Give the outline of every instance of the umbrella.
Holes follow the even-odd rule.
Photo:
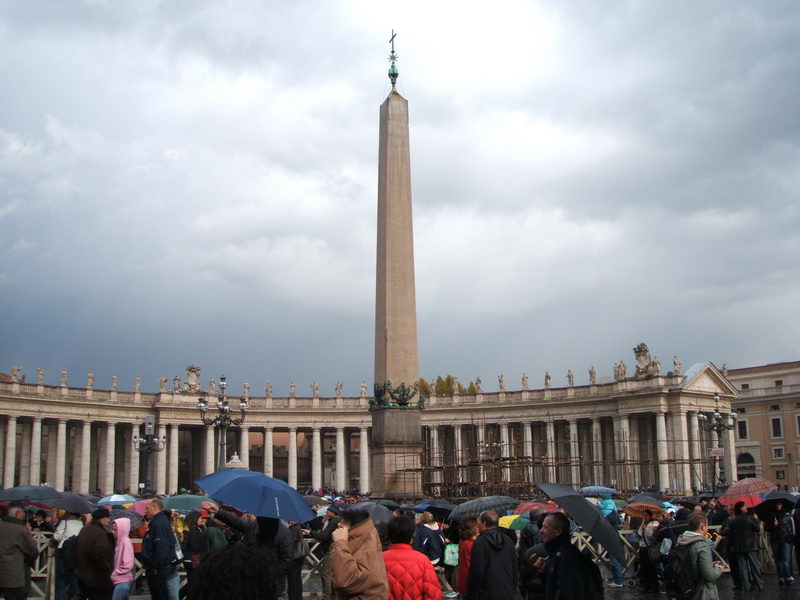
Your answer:
[[[511,524],[509,528],[511,530],[523,530],[527,525],[531,523],[530,519],[521,516],[514,520]]]
[[[682,506],[691,509],[699,505],[699,499],[696,497],[689,496],[691,497],[676,497],[671,500],[673,504]]]
[[[505,528],[509,529],[520,530],[524,528],[524,526],[530,523],[529,519],[525,518],[518,514],[513,514],[500,517],[498,522],[499,526]],[[522,521],[522,523],[518,525],[517,523]]]
[[[638,494],[626,500],[629,504],[638,503],[648,503],[658,507],[662,507],[662,502],[654,497],[647,494]]]
[[[551,498],[556,501],[561,508],[565,510],[574,521],[592,536],[595,541],[606,549],[609,555],[624,563],[624,552],[621,540],[616,530],[606,518],[602,516],[598,510],[582,496],[569,486],[549,483],[538,483],[538,487]]]
[[[127,505],[132,504],[136,502],[136,498],[129,495],[114,494],[114,495],[107,496],[100,499],[97,503],[98,506],[109,505]]]
[[[141,515],[145,515],[146,506],[151,502],[152,498],[148,498],[146,499],[142,499],[135,502],[128,507],[128,510]]]
[[[182,494],[184,495],[171,496],[163,498],[162,501],[164,509],[176,510],[179,511],[189,511],[201,509],[202,502],[211,500],[208,496],[202,495],[198,495]]]
[[[213,496],[214,492],[231,481],[244,477],[255,477],[260,475],[260,473],[240,468],[232,468],[210,474],[203,477],[194,482],[205,491],[209,496]]]
[[[315,496],[303,496],[304,499],[308,505],[308,506],[312,508],[326,503],[321,497]]]
[[[441,499],[423,499],[420,503],[414,506],[414,510],[431,512],[437,520],[442,520],[446,519],[455,507],[456,505]]]
[[[49,486],[40,486],[23,485],[3,490],[0,490],[0,501],[38,500],[61,498],[62,494]]]
[[[282,481],[263,474],[244,470],[245,474],[240,474],[238,478],[229,476],[232,469],[207,476],[194,482],[208,492],[216,500],[233,504],[241,509],[251,513],[258,517],[268,517],[294,521],[302,523],[312,520],[317,516],[308,506],[296,489]],[[219,481],[225,481],[224,485],[218,485]]]
[[[719,498],[720,502],[725,505],[734,504],[739,501],[744,501],[748,507],[757,505],[761,500],[760,495],[776,490],[777,486],[773,483],[767,480],[758,478],[746,478],[733,483]]]
[[[91,513],[95,507],[82,496],[78,494],[70,492],[63,492],[61,498],[56,498],[43,501],[43,504],[52,508],[74,513],[83,514]]]
[[[323,506],[317,510],[317,517],[324,517],[326,514],[328,506]]]
[[[483,512],[487,510],[494,510],[501,514],[513,508],[520,503],[516,500],[507,496],[488,496],[467,501],[455,507],[448,516],[448,520],[461,520],[470,517],[477,517]]]
[[[622,508],[624,508],[629,503],[625,500],[621,499],[613,499],[612,501],[614,502],[617,507],[617,509]]]
[[[655,516],[660,516],[665,519],[668,516],[666,510],[659,505],[655,505],[648,502],[634,502],[629,504],[624,508],[624,512],[629,515],[636,518],[645,518],[645,513],[649,513]]]
[[[586,496],[600,496],[605,494],[610,495],[615,495],[619,493],[612,488],[605,487],[601,486],[587,486],[581,488],[578,491],[581,495]]]
[[[767,524],[773,524],[777,519],[777,505],[782,503],[784,511],[791,510],[794,506],[796,501],[796,497],[789,493],[777,490],[769,493],[765,496],[763,501],[754,507],[754,511],[758,515],[759,519]]]
[[[558,511],[558,507],[552,504],[540,501],[533,501],[520,504],[512,510],[513,512],[521,515],[524,513],[537,509],[539,509],[548,512]]]
[[[389,510],[393,511],[398,509],[402,505],[400,505],[395,502],[391,500],[385,499],[380,499],[376,502],[382,505],[387,507]]]
[[[392,513],[387,507],[375,502],[366,501],[353,504],[348,507],[348,509],[362,509],[366,511],[375,524],[383,523],[384,524],[388,524],[392,519]]]
[[[128,510],[117,508],[115,508],[110,511],[110,517],[111,521],[121,518],[128,518],[131,523],[131,530],[138,528],[144,520],[143,516]]]

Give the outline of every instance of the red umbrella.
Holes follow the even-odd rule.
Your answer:
[[[540,509],[546,512],[554,512],[559,510],[557,506],[548,503],[542,502],[534,501],[532,502],[526,502],[519,505],[513,509],[513,512],[520,515],[528,511],[535,509]]]
[[[768,480],[757,478],[745,478],[732,484],[720,498],[721,504],[735,504],[737,501],[754,502],[746,506],[754,506],[762,500],[759,496],[777,489],[776,485]]]

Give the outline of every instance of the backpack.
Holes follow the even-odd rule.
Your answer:
[[[449,543],[445,545],[444,549],[443,564],[450,566],[457,566],[459,557],[459,544]]]
[[[793,515],[794,511],[788,511],[783,517],[779,526],[779,537],[782,542],[786,544],[795,544],[796,536],[795,524]]]
[[[680,600],[686,600],[694,596],[698,583],[694,565],[691,558],[690,547],[692,543],[705,543],[705,538],[701,538],[689,544],[678,544],[668,554],[664,577],[667,593],[673,598]]]
[[[77,565],[77,535],[73,535],[63,542],[61,549],[58,552],[58,556],[62,563],[65,573],[69,575],[74,575]]]
[[[599,567],[589,554],[581,552],[580,557],[582,568],[581,570],[585,573],[587,578],[586,583],[586,600],[603,600],[604,594],[603,578]]]

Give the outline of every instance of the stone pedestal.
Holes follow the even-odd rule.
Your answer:
[[[421,411],[417,408],[402,409],[398,408],[389,408],[372,411],[372,445],[370,449],[372,466],[371,481],[373,496],[405,499],[417,499],[422,497],[422,488],[421,461],[423,446],[421,424]]]

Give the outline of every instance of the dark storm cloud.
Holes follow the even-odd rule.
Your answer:
[[[640,341],[647,341],[665,365],[678,353],[685,364],[705,359],[736,366],[797,358],[800,228],[796,190],[800,183],[800,117],[797,112],[800,12],[794,3],[542,4],[509,1],[490,10],[481,4],[413,3],[389,9],[377,3],[141,2],[89,2],[6,3],[0,11],[0,76],[7,91],[0,99],[0,309],[5,318],[0,371],[20,362],[29,375],[41,364],[51,380],[65,367],[76,384],[92,369],[101,383],[116,371],[124,388],[140,373],[148,390],[194,361],[204,367],[203,378],[224,371],[238,385],[249,379],[255,392],[270,378],[278,394],[293,379],[302,394],[316,378],[325,390],[341,378],[351,394],[372,373],[377,107],[389,89],[385,78],[388,29],[399,29],[400,89],[410,102],[421,375],[455,373],[463,381],[505,374],[510,386],[525,370],[537,386],[546,368],[558,384],[569,367],[579,381],[593,363],[603,376]]]

